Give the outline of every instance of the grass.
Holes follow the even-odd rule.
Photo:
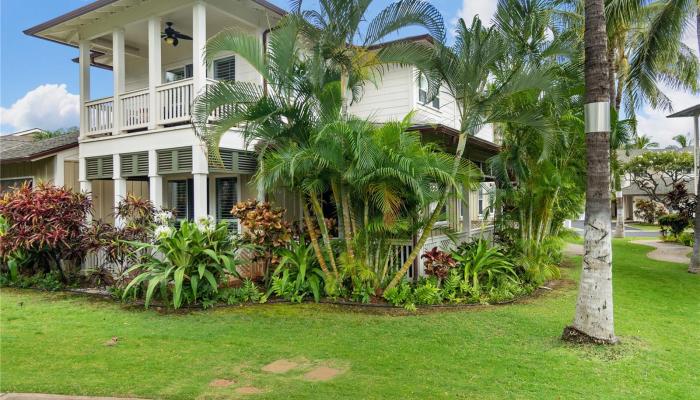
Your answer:
[[[652,224],[640,222],[636,222],[632,223],[626,223],[625,226],[628,227],[635,228],[643,231],[654,232],[659,232],[660,228],[658,224]]]
[[[577,289],[572,282],[542,296],[514,305],[404,316],[371,314],[321,305],[266,305],[175,314],[129,309],[117,304],[66,295],[14,290],[1,290],[0,392],[46,392],[80,395],[112,395],[175,399],[209,399],[238,398],[234,388],[248,384],[266,390],[247,399],[378,399],[382,398],[479,399],[621,399],[694,398],[700,385],[700,329],[700,277],[687,274],[685,265],[652,261],[643,256],[650,248],[616,240],[614,246],[615,324],[623,344],[611,347],[565,345],[558,339],[563,327],[572,321]],[[301,378],[304,372],[316,365],[330,365],[346,372],[327,382],[310,382]],[[304,367],[279,375],[263,373],[260,367],[281,358],[303,361]],[[208,385],[217,378],[235,380],[235,384],[224,389]],[[120,343],[110,348],[103,343],[115,335]],[[573,269],[564,271],[567,277],[576,279],[578,273]]]

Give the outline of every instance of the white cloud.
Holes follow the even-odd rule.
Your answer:
[[[50,130],[79,125],[79,95],[69,93],[66,88],[66,84],[44,84],[28,92],[8,108],[0,107],[0,124],[11,127],[15,130],[22,130],[32,128],[38,128]]]
[[[693,118],[666,118],[671,112],[657,111],[646,105],[642,111],[637,113],[638,127],[638,133],[650,136],[663,147],[674,144],[673,137],[679,134],[689,134],[692,138],[693,130]],[[674,111],[679,111],[692,106],[699,104],[700,100],[696,95],[687,92],[667,89],[663,89],[665,94],[671,99]]]
[[[463,18],[467,26],[469,26],[474,16],[478,14],[482,22],[486,26],[492,25],[492,18],[497,8],[497,0],[463,0],[462,7],[458,12],[458,18]]]

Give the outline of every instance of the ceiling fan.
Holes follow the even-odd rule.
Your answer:
[[[175,47],[179,44],[179,39],[188,40],[192,40],[192,37],[181,33],[176,30],[172,27],[173,23],[171,22],[166,22],[166,27],[161,35],[165,42],[166,43],[171,45]]]

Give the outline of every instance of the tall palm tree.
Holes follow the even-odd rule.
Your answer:
[[[636,130],[637,123],[635,118],[620,119],[617,110],[611,106],[611,138],[610,142],[611,158],[611,169],[613,189],[616,193],[616,225],[614,237],[623,238],[625,235],[624,220],[624,201],[621,184],[624,173],[618,157],[618,151],[629,148],[629,147],[637,137]]]
[[[516,121],[522,124],[536,125],[542,121],[538,113],[531,111],[515,115],[509,113],[500,107],[506,100],[521,93],[539,90],[547,85],[547,80],[543,71],[523,65],[503,65],[503,60],[507,58],[508,47],[501,33],[495,27],[485,28],[477,15],[468,27],[463,19],[459,20],[454,44],[450,46],[437,42],[433,45],[434,51],[433,57],[425,63],[417,63],[423,74],[429,78],[428,97],[434,97],[443,89],[454,98],[460,122],[460,133],[456,149],[455,172],[466,149],[468,137],[477,134],[485,124],[507,121]],[[430,217],[432,224],[422,231],[413,250],[387,287],[391,288],[398,284],[405,274],[432,232],[432,226],[437,220],[450,194],[445,193],[439,200]]]
[[[632,144],[631,143],[631,148],[642,150],[646,150],[660,147],[659,146],[659,143],[654,141],[650,136],[644,134],[636,136]]]
[[[603,0],[585,0],[585,7],[585,104],[587,163],[587,177],[583,267],[580,278],[579,291],[573,324],[564,329],[564,339],[582,338],[601,343],[616,343],[613,318],[611,224],[610,199],[610,104],[607,53],[607,38]]]
[[[441,14],[430,2],[422,0],[399,0],[388,5],[372,18],[367,13],[374,0],[319,0],[317,9],[303,9],[303,0],[293,0],[291,4],[292,13],[289,17],[295,19],[302,33],[312,48],[312,53],[340,74],[341,98],[341,114],[346,117],[350,100],[357,101],[361,98],[363,86],[369,82],[376,82],[384,69],[391,64],[411,65],[422,56],[420,47],[413,47],[408,43],[401,43],[376,50],[377,46],[402,29],[412,26],[422,27],[437,40],[443,40],[445,33],[444,22]],[[343,187],[333,187],[337,207],[339,230],[346,241],[346,248],[351,259],[354,257],[349,240],[352,216],[347,213],[348,207],[342,207],[347,196],[342,193]]]

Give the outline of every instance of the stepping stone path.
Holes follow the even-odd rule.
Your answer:
[[[584,251],[583,245],[579,244],[567,243],[564,249],[564,253],[569,256],[579,256],[583,255]]]
[[[648,253],[647,257],[654,260],[678,263],[683,264],[688,264],[690,260],[687,254],[691,252],[692,248],[678,244],[665,242],[658,240],[635,240],[630,243],[645,245],[655,247],[656,249]]]
[[[103,397],[76,396],[33,393],[6,393],[4,394],[0,394],[0,400],[143,400],[145,399],[127,398]]]
[[[209,386],[214,387],[220,387],[218,388],[228,387],[234,384],[236,382],[232,380],[222,379],[214,379],[216,380],[211,381],[209,385]]]
[[[282,374],[287,372],[297,367],[298,363],[283,359],[281,359],[273,362],[263,367],[262,366],[262,371],[270,373],[278,374]]]
[[[342,371],[337,369],[322,366],[314,369],[305,374],[304,377],[306,380],[313,381],[327,381],[333,378],[342,373]]]
[[[265,391],[262,389],[251,386],[245,386],[247,387],[242,387],[235,389],[235,392],[239,394],[247,395],[263,393]]]

